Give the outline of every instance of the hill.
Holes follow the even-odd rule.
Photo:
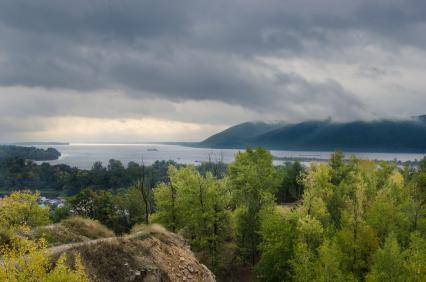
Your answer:
[[[71,218],[60,223],[44,227],[36,231],[36,239],[40,236],[47,238],[51,246],[47,251],[53,263],[65,252],[69,258],[68,262],[71,266],[77,253],[80,255],[90,281],[103,282],[138,281],[152,282],[169,281],[197,281],[215,282],[215,277],[210,270],[196,259],[184,239],[179,235],[169,232],[159,225],[141,226],[128,235],[122,236],[116,236],[97,222],[82,218]]]
[[[227,129],[208,138],[198,145],[209,147],[228,148],[236,148],[245,147],[252,144],[255,139],[263,134],[267,133],[280,128],[285,125],[282,123],[276,123],[254,122],[248,122],[236,125]]]
[[[244,123],[230,128],[220,133],[214,135],[201,142],[200,146],[204,147],[221,148],[243,148],[247,146],[263,146],[270,149],[297,150],[323,150],[332,151],[338,149],[349,151],[392,152],[426,152],[426,120],[424,116],[420,116],[409,120],[377,120],[368,122],[364,121],[356,121],[345,123],[340,123],[329,121],[309,121],[293,124]]]

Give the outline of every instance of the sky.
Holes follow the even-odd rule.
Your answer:
[[[426,113],[426,0],[217,0],[213,1],[197,0],[164,1],[160,0],[0,0],[0,142],[29,141],[56,141],[108,143],[163,141],[197,141],[235,124],[253,120],[294,122],[330,118],[336,121],[369,120],[385,118],[405,118]]]

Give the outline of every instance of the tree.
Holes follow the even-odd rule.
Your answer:
[[[134,190],[130,190],[123,194],[115,195],[108,191],[104,190],[98,190],[94,191],[90,189],[85,189],[78,194],[68,199],[68,203],[72,214],[90,218],[99,221],[117,233],[120,234],[128,232],[141,216],[141,215],[138,209],[133,208],[134,202],[136,200],[139,207],[141,198],[134,194]],[[128,194],[130,192],[133,199],[129,199]]]
[[[366,222],[375,229],[380,240],[383,243],[389,234],[393,232],[398,235],[399,239],[402,239],[407,242],[409,237],[410,225],[408,213],[405,211],[409,200],[407,191],[404,188],[404,181],[403,176],[398,172],[396,171],[389,176],[383,188],[377,191],[375,197],[371,199],[366,214]]]
[[[237,209],[237,241],[241,254],[254,265],[258,256],[258,246],[260,242],[259,229],[260,231],[260,214],[261,210],[274,204],[274,195],[281,181],[280,173],[274,167],[272,161],[272,156],[266,149],[258,148],[254,150],[248,149],[244,152],[237,153],[234,162],[229,165],[227,177],[227,182],[232,192],[232,197]]]
[[[43,208],[38,205],[37,200],[39,197],[39,193],[33,193],[27,190],[20,191],[14,192],[8,196],[4,197],[0,202],[0,226],[7,229],[12,229],[23,225],[33,227],[45,224],[49,222],[49,208]]]
[[[144,223],[146,222],[146,210],[142,196],[138,187],[133,186],[128,189],[121,191],[117,194],[113,196],[113,200],[116,207],[115,226],[121,226],[122,232],[126,232],[130,230],[135,224]]]
[[[315,269],[315,260],[316,260],[315,256],[308,246],[305,242],[300,241],[296,243],[294,254],[294,258],[291,260],[291,264],[293,273],[293,281],[298,282],[307,282],[314,281],[316,276]]]
[[[367,281],[375,282],[376,281],[396,282],[403,281],[405,276],[404,269],[404,258],[397,240],[395,234],[390,234],[386,240],[383,248],[378,249],[374,255],[373,262],[370,273],[368,273],[367,277]]]
[[[344,159],[344,155],[342,151],[341,150],[337,150],[331,155],[330,160],[330,165],[332,172],[331,181],[335,186],[339,185],[341,181],[345,178],[347,171],[347,167],[345,166]]]
[[[318,281],[325,282],[337,282],[356,281],[355,279],[343,271],[342,263],[342,259],[343,255],[336,242],[327,239],[323,243],[318,250],[319,255],[317,269]]]
[[[426,172],[420,171],[414,175],[411,182],[408,186],[410,192],[411,198],[411,204],[412,208],[411,217],[411,231],[420,231],[424,234],[426,234],[426,176]]]
[[[419,162],[419,166],[418,168],[419,172],[425,172],[426,174],[426,157],[422,157],[424,158]]]
[[[170,183],[161,183],[154,191],[154,196],[157,211],[154,220],[163,224],[174,232],[180,231],[189,240],[192,247],[202,258],[208,265],[215,269],[218,267],[219,258],[218,255],[225,238],[229,235],[229,211],[227,210],[229,199],[229,193],[225,188],[222,181],[218,180],[210,173],[203,176],[192,166],[183,167],[178,169],[170,165],[169,172]]]
[[[411,233],[411,240],[408,248],[404,251],[404,255],[405,259],[404,266],[406,270],[405,277],[406,281],[414,282],[417,281],[426,281],[426,239],[417,232]]]
[[[261,242],[258,249],[261,251],[261,256],[259,261],[256,265],[255,270],[256,275],[259,281],[288,281],[292,279],[290,259],[292,259],[294,252],[294,246],[297,235],[295,220],[296,214],[292,212],[284,214],[275,211],[271,213],[262,213],[261,221],[261,225],[259,233],[261,237]]]
[[[177,191],[176,190],[172,183],[160,183],[154,190],[154,196],[156,208],[156,212],[154,215],[155,221],[160,223],[173,232],[175,232],[181,227],[180,218],[178,215],[179,210],[176,204]]]
[[[148,183],[146,179],[146,171],[145,166],[143,160],[142,161],[141,170],[141,174],[139,179],[136,182],[134,186],[139,192],[141,196],[145,210],[145,224],[149,224],[149,216],[151,212],[151,189],[148,185]]]
[[[276,194],[277,202],[280,203],[293,202],[302,198],[304,185],[300,182],[301,176],[304,172],[304,168],[298,161],[291,163],[287,163],[282,167],[283,173],[283,179],[281,184]]]

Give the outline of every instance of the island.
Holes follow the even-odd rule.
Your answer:
[[[0,160],[12,158],[18,158],[31,160],[38,161],[45,161],[56,160],[62,155],[57,149],[53,148],[49,148],[45,149],[33,147],[22,146],[10,145],[0,145]]]

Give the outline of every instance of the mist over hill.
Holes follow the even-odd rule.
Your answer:
[[[292,124],[256,122],[247,122],[231,127],[204,140],[199,145],[203,147],[222,148],[244,148],[248,146],[262,146],[271,149],[296,150],[332,150],[341,149],[346,151],[385,152],[426,152],[426,116],[421,116],[406,120],[390,120],[356,121],[341,123],[329,120],[323,121],[309,121]]]

